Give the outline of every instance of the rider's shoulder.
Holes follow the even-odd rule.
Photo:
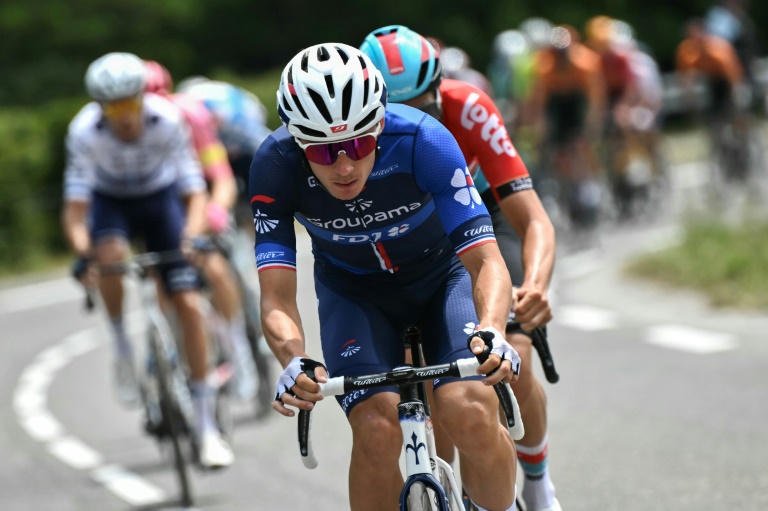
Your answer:
[[[168,99],[155,94],[145,94],[144,99],[144,114],[151,124],[172,126],[174,127],[184,125],[184,121],[182,113],[177,105],[176,105]]]
[[[97,102],[93,101],[83,106],[70,122],[68,132],[70,137],[75,137],[84,136],[89,132],[97,128],[103,117],[101,108]]]
[[[447,78],[442,80],[439,88],[443,104],[443,109],[452,104],[457,103],[463,104],[473,94],[479,96],[479,99],[491,101],[491,97],[481,89],[469,83],[453,79]]]

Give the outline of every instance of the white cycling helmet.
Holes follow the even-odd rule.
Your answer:
[[[352,138],[366,132],[383,118],[386,106],[387,92],[382,76],[365,53],[351,46],[338,43],[326,43],[313,46],[299,52],[283,70],[277,94],[278,112],[282,121],[292,136],[311,142],[324,142]]]
[[[96,60],[88,67],[85,77],[85,85],[90,96],[96,101],[103,102],[118,100],[138,95],[143,91],[146,81],[146,72],[144,62],[136,55],[129,53],[114,52],[105,55]]]

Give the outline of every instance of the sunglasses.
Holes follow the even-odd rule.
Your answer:
[[[134,114],[141,111],[143,104],[143,98],[139,96],[129,98],[110,102],[105,102],[101,104],[102,111],[105,116],[112,119],[120,117],[127,114]]]
[[[312,144],[307,144],[296,140],[297,144],[303,149],[308,160],[313,163],[320,165],[332,165],[337,161],[339,154],[343,152],[346,156],[355,161],[364,158],[373,152],[377,146],[377,137],[380,132],[381,125],[379,122],[375,131],[371,133],[355,138],[339,142]]]

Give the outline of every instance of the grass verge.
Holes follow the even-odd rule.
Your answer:
[[[650,279],[669,286],[691,288],[705,293],[715,307],[738,307],[768,310],[768,222],[746,222],[740,226],[734,227],[715,221],[699,221],[687,225],[685,237],[681,244],[661,251],[645,255],[631,261],[625,269],[628,275]]]

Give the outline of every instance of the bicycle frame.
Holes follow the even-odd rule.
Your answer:
[[[439,480],[439,470],[443,470],[450,480],[452,491],[451,495],[460,507],[462,500],[450,465],[436,456],[431,424],[425,411],[425,404],[419,397],[416,388],[417,383],[449,376],[465,378],[476,375],[481,362],[476,358],[466,358],[447,364],[423,367],[402,366],[385,373],[361,376],[344,376],[331,378],[325,383],[321,383],[321,392],[326,396],[341,395],[354,390],[396,385],[400,388],[401,400],[398,406],[399,419],[403,434],[406,463],[406,479],[401,495],[401,510],[408,509],[406,499],[411,487],[419,483],[435,492],[439,511],[450,511],[448,496]],[[511,437],[516,440],[521,439],[524,433],[518,405],[508,384],[498,383],[494,387],[507,417],[507,424]],[[317,467],[318,463],[313,451],[310,437],[311,421],[311,412],[302,409],[299,413],[299,436],[300,450],[305,467],[312,469]],[[422,448],[427,455],[431,464],[426,464],[426,458],[421,458]]]

